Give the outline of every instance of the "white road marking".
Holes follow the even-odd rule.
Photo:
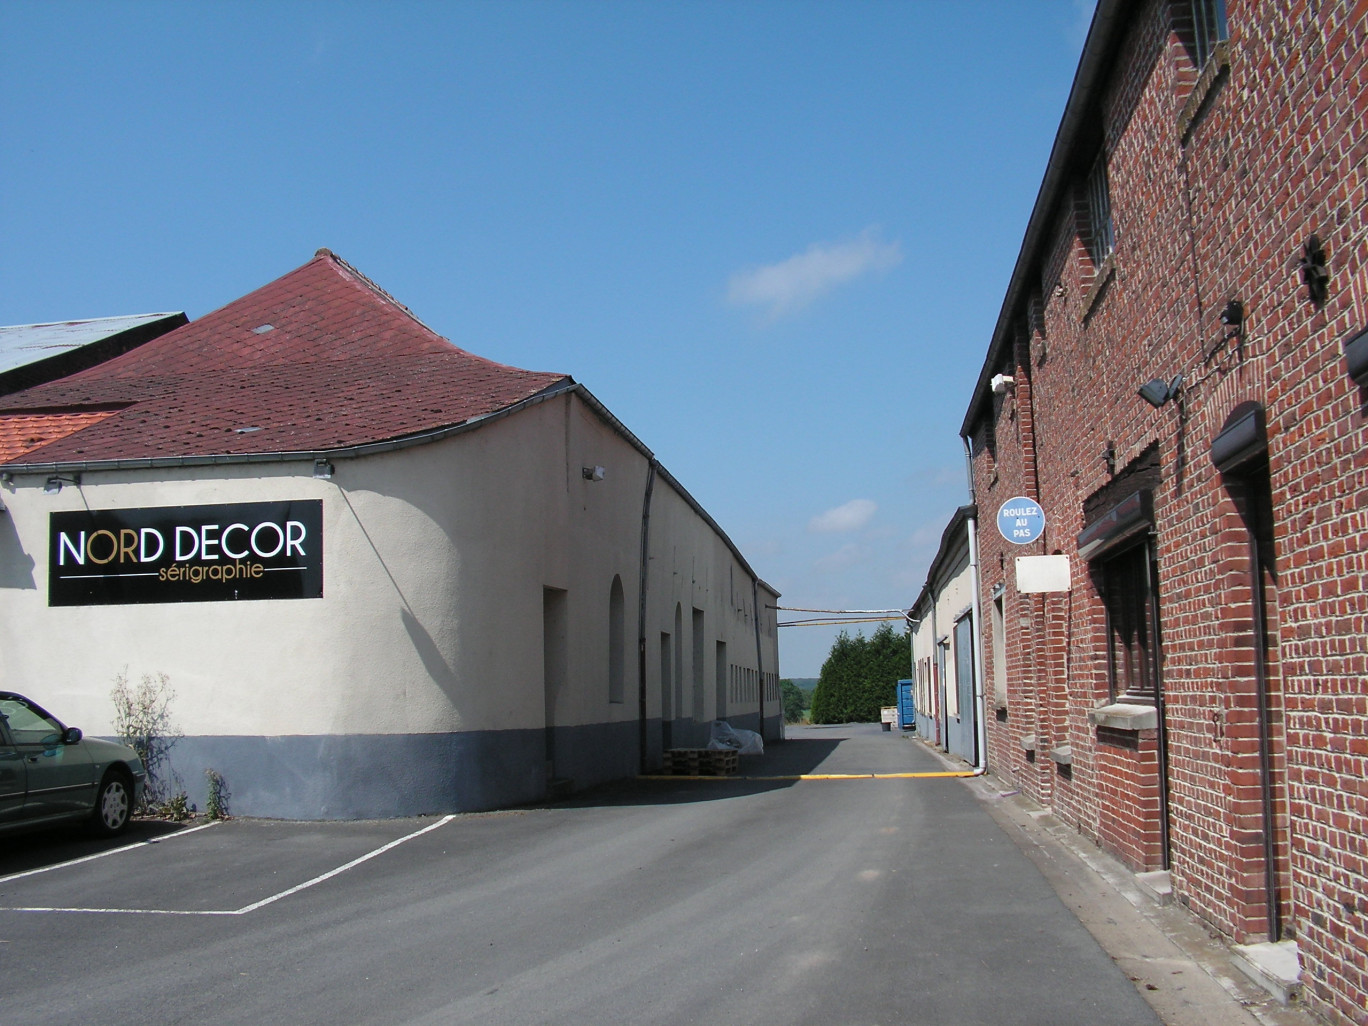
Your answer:
[[[142,841],[60,863],[31,870],[0,877],[0,884],[72,866],[143,847],[151,843],[160,843],[218,825],[217,821],[182,830],[153,841]]]
[[[0,911],[52,913],[81,913],[196,916],[233,916],[244,915],[324,882],[362,864],[408,841],[444,826],[457,817],[452,814],[402,837],[387,843],[345,864],[297,885],[237,909],[227,910],[181,910],[122,908],[40,907],[0,907]],[[142,846],[145,842],[132,845],[50,867],[0,878],[0,883],[71,865]],[[207,824],[181,833],[188,833],[217,824]]]
[[[326,873],[269,897],[243,907],[231,913],[239,915],[249,913],[281,899],[307,889],[343,873],[410,840],[439,828],[457,817],[453,814],[403,837],[399,838]]]

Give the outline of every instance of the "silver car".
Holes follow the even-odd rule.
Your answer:
[[[86,822],[95,833],[109,837],[124,830],[145,784],[145,769],[135,750],[127,746],[84,736],[79,728],[67,727],[35,703],[17,693],[0,691],[0,833],[73,822]]]

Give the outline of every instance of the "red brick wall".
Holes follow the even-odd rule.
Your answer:
[[[1179,898],[1234,941],[1265,940],[1268,924],[1254,594],[1243,485],[1212,466],[1210,444],[1238,403],[1257,400],[1267,411],[1275,564],[1265,588],[1270,629],[1265,657],[1277,913],[1300,946],[1308,1000],[1338,1021],[1363,1023],[1368,1001],[1368,486],[1368,399],[1344,373],[1343,343],[1368,326],[1368,2],[1227,1],[1230,59],[1184,139],[1179,118],[1199,78],[1185,38],[1184,5],[1151,0],[1138,8],[1096,104],[1094,132],[1076,155],[1078,187],[1098,144],[1106,149],[1116,247],[1101,290],[1079,234],[1081,192],[1064,194],[1033,264],[1037,293],[1023,301],[1001,371],[1015,375],[1015,388],[985,405],[974,461],[985,610],[995,585],[1004,584],[1008,708],[988,723],[990,766],[1137,869],[1161,865],[1159,734],[1100,735],[1086,714],[1108,700],[1106,613],[1088,566],[1075,555],[1085,505],[1154,445],[1161,465],[1155,508],[1172,877]],[[1014,557],[1055,552],[1073,556],[1073,589],[1063,596],[1016,593]],[[1000,503],[1018,494],[1038,498],[1047,513],[1047,534],[1029,547],[1005,543],[993,527]],[[1332,278],[1323,308],[1309,302],[1298,263],[1313,231],[1324,243]],[[1184,374],[1183,397],[1155,411],[1135,395],[1140,383]],[[1244,338],[1229,338],[1218,317],[1232,298],[1246,309]],[[1073,766],[1062,772],[1048,753],[1067,743]],[[1037,738],[1034,761],[1021,748],[1029,734]]]

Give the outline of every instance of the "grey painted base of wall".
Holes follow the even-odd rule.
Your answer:
[[[550,754],[554,777],[572,780],[576,790],[604,782],[637,775],[640,763],[639,750],[639,727],[636,720],[583,726],[554,728],[554,737]]]
[[[540,729],[400,735],[252,736],[197,736],[180,738],[172,752],[172,765],[191,801],[204,810],[207,795],[206,768],[222,774],[229,794],[228,811],[233,815],[307,820],[385,818],[491,810],[544,800],[548,790],[548,731]],[[638,724],[633,722],[554,729],[554,775],[572,779],[576,788],[636,774],[638,767]]]
[[[783,736],[783,721],[782,710],[771,716],[766,716],[763,722],[762,737],[766,742],[780,740]]]
[[[570,780],[575,790],[636,775],[641,767],[637,721],[546,729],[401,735],[255,736],[195,736],[180,738],[172,752],[172,766],[190,800],[203,811],[207,797],[206,769],[212,769],[224,778],[231,815],[305,820],[386,818],[493,810],[545,800],[550,777]],[[671,724],[675,747],[701,747],[707,744],[709,722],[677,721]],[[658,770],[663,762],[664,732],[661,720],[653,719],[646,724],[647,769]],[[755,714],[733,718],[733,726],[755,730],[759,719]],[[779,737],[779,717],[765,718],[765,739]]]

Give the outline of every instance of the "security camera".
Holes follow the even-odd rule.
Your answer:
[[[1005,393],[1014,386],[1015,380],[1013,376],[1001,374],[997,374],[991,380],[991,391],[996,394],[1001,394]]]

